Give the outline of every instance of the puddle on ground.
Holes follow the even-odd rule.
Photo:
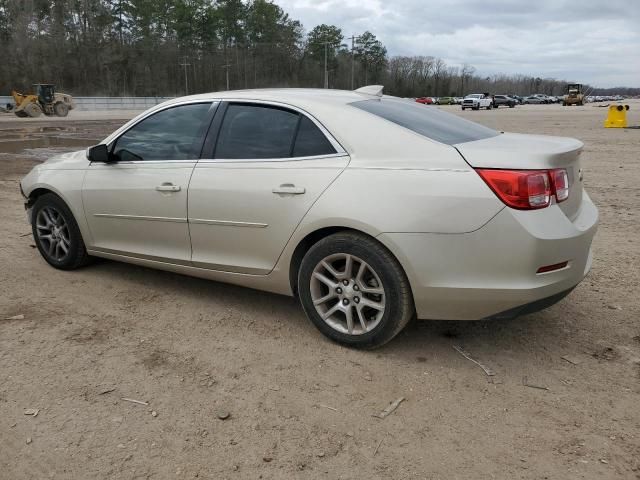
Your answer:
[[[95,139],[75,138],[65,138],[57,137],[43,136],[35,138],[16,139],[8,140],[0,139],[0,153],[21,153],[29,149],[58,147],[86,147],[97,144],[100,141]]]
[[[96,133],[82,127],[76,126],[24,126],[26,127],[0,129],[0,158],[12,158],[16,155],[31,157],[38,160],[43,161],[52,156],[62,153],[82,149],[97,144],[100,140],[91,136]]]

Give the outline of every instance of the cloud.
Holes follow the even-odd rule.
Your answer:
[[[542,0],[530,1],[485,0],[385,0],[275,0],[294,18],[300,19],[308,30],[321,23],[334,24],[342,28],[345,37],[368,30],[374,33],[386,46],[390,55],[429,55],[442,58],[453,66],[469,63],[475,66],[479,74],[487,76],[500,73],[520,73],[589,83],[603,87],[640,85],[640,0],[587,0],[579,1]]]

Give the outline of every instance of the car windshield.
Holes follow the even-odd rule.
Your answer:
[[[446,144],[451,145],[484,139],[499,135],[499,132],[438,109],[434,107],[428,107],[399,99],[385,97],[381,99],[364,100],[351,103],[350,105],[392,122],[430,139]]]

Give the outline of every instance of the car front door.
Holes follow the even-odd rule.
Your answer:
[[[314,202],[347,165],[350,157],[319,123],[303,112],[275,105],[260,103],[229,102],[221,104],[211,127],[212,137],[208,137],[203,158],[197,164],[190,184],[188,204],[193,264],[202,268],[262,275],[271,271],[295,229]]]
[[[175,263],[190,264],[191,249],[187,219],[187,197],[189,181],[201,151],[204,138],[216,105],[209,102],[177,105],[156,112],[137,123],[110,144],[110,163],[92,162],[85,176],[82,194],[85,213],[92,237],[91,250]]]

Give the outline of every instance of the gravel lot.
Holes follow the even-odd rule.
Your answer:
[[[72,112],[67,119],[26,120],[0,115],[0,350],[0,479],[329,478],[530,479],[640,479],[640,130],[603,129],[606,108],[533,105],[507,109],[462,112],[456,107],[442,107],[500,130],[579,137],[585,144],[583,163],[587,190],[601,210],[592,273],[570,296],[546,311],[510,321],[452,322],[416,322],[385,348],[370,352],[353,351],[327,341],[306,319],[294,299],[104,260],[72,273],[51,269],[34,249],[17,182],[36,163],[52,153],[95,143],[121,124],[131,114]],[[491,378],[452,347],[459,346],[497,374]],[[385,419],[373,417],[400,396],[407,400]],[[640,125],[640,102],[630,102],[629,124]],[[145,405],[125,401],[122,397],[149,402]],[[37,415],[25,415],[25,409],[38,409]]]

